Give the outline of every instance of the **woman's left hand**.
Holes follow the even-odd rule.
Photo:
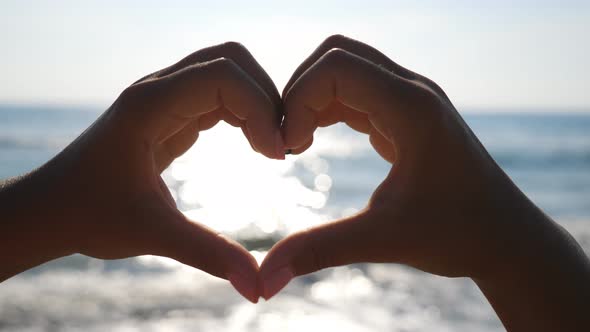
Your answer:
[[[115,259],[147,254],[170,257],[221,278],[228,279],[241,294],[254,303],[258,300],[257,279],[258,265],[248,251],[237,243],[200,224],[190,221],[179,211],[160,174],[170,163],[193,145],[200,131],[208,129],[221,120],[240,127],[255,150],[270,158],[284,159],[284,149],[280,131],[280,96],[270,78],[242,45],[231,42],[198,51],[170,67],[143,78],[126,89],[109,109],[83,134],[47,164],[25,177],[6,186],[0,193],[0,210],[10,223],[4,223],[0,240],[4,240],[0,255],[3,268],[0,281],[47,260],[74,253],[79,253],[103,259]],[[40,250],[24,249],[16,259],[11,251],[11,245],[18,247],[23,241],[35,243]]]

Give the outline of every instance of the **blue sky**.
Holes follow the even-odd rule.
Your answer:
[[[71,104],[107,107],[125,87],[143,75],[173,63],[195,50],[228,40],[236,40],[245,43],[281,89],[297,65],[326,37],[335,33],[345,34],[373,45],[402,65],[428,76],[440,84],[459,108],[512,109],[590,109],[590,5],[580,1],[315,1],[170,1],[0,1],[0,103]]]

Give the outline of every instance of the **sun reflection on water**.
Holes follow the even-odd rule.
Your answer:
[[[329,173],[330,164],[320,155],[328,153],[349,154],[361,145],[348,143],[340,146],[330,139],[324,140],[330,144],[317,144],[300,156],[289,156],[283,161],[271,160],[253,151],[240,131],[223,123],[209,131],[201,133],[196,146],[174,162],[164,174],[164,178],[177,202],[179,209],[192,219],[224,233],[233,234],[247,227],[253,228],[261,235],[275,234],[282,235],[318,224],[333,217],[322,211],[328,200],[333,181]],[[302,174],[294,174],[294,170],[298,164],[302,170]],[[311,179],[306,183],[305,178]]]

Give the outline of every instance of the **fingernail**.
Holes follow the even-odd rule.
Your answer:
[[[244,297],[248,300],[253,303],[257,303],[258,301],[257,281],[256,278],[252,280],[239,273],[233,272],[228,274],[228,279],[235,289]]]
[[[278,130],[275,135],[275,151],[277,159],[283,160],[285,159],[284,142],[281,134]]]
[[[292,271],[289,267],[283,267],[267,277],[263,279],[263,296],[265,300],[269,300],[272,297],[277,293],[289,283],[291,279],[293,279],[294,275]]]

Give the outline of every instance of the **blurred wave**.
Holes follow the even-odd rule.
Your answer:
[[[57,149],[63,146],[69,142],[68,140],[59,140],[59,139],[51,141],[39,139],[38,140],[32,139],[21,139],[14,137],[0,137],[0,149],[10,150],[13,149]]]
[[[252,305],[243,300],[226,282],[168,259],[149,256],[123,260],[105,261],[74,255],[38,267],[0,284],[0,331],[181,331],[204,330],[227,331],[289,331],[338,329],[349,331],[503,331],[501,324],[477,288],[470,280],[440,278],[394,264],[361,264],[330,269],[294,280],[283,292],[269,302]],[[225,124],[201,134],[196,146],[171,166],[163,175],[180,209],[190,217],[226,233],[239,240],[260,260],[278,239],[294,231],[353,213],[362,207],[391,167],[371,149],[367,138],[340,124],[320,130],[311,149],[300,156],[290,156],[283,162],[268,160],[252,152],[239,131]],[[569,230],[590,254],[590,114],[467,114],[466,120],[494,158],[531,199]],[[99,112],[56,108],[0,107],[0,178],[18,175],[38,166],[55,154],[98,117]],[[227,209],[226,201],[235,202],[231,209]]]

